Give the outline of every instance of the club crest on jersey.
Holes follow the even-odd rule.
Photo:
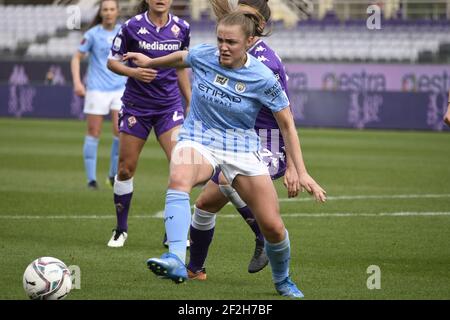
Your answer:
[[[176,25],[174,24],[171,29],[172,32],[175,37],[179,37],[178,36],[180,32],[180,28]]]
[[[135,117],[134,116],[130,116],[132,117],[129,117],[127,121],[128,121],[128,127],[131,128],[137,123],[137,121]]]
[[[215,83],[219,84],[220,85],[225,87],[228,83],[229,79],[221,75],[217,74],[216,75],[214,82]]]
[[[245,91],[246,87],[246,85],[245,84],[241,82],[237,82],[235,86],[235,88],[236,92],[241,93],[243,93]]]

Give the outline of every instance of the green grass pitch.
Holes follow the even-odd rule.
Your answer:
[[[67,299],[281,299],[273,288],[269,267],[256,274],[248,274],[246,269],[254,248],[253,236],[248,227],[229,205],[218,216],[215,236],[207,262],[208,281],[204,282],[191,281],[180,285],[158,279],[146,268],[145,260],[162,254],[163,221],[154,215],[163,209],[168,173],[168,166],[164,155],[152,134],[142,154],[134,182],[135,191],[129,221],[129,238],[124,248],[113,249],[106,246],[115,223],[112,191],[103,182],[107,175],[111,138],[109,121],[105,123],[100,145],[97,173],[101,188],[98,192],[87,190],[81,151],[86,123],[79,121],[8,119],[2,118],[0,124],[0,299],[27,299],[22,287],[22,275],[27,265],[39,256],[53,256],[81,268],[81,289],[72,291]],[[419,132],[300,129],[299,133],[306,163],[310,173],[327,191],[329,199],[326,204],[317,204],[304,193],[294,201],[286,201],[287,195],[280,181],[276,182],[283,219],[290,233],[292,251],[291,274],[308,299],[450,299],[450,137],[449,133]],[[381,288],[369,290],[367,268],[372,265],[379,266]],[[192,204],[200,190],[194,190],[191,197]]]

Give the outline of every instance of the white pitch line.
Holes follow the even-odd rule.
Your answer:
[[[450,216],[450,212],[393,212],[371,213],[345,213],[339,212],[341,213],[292,213],[280,214],[284,218],[301,217],[310,218],[339,217],[393,217],[416,216]],[[239,217],[239,215],[234,215],[230,214],[220,215],[217,216],[227,218],[232,218]]]
[[[378,199],[405,199],[428,198],[446,198],[450,197],[450,194],[404,194],[402,195],[355,195],[345,196],[347,195],[341,196],[328,196],[326,201],[347,200],[355,200]],[[311,196],[307,198],[280,198],[279,201],[282,202],[292,202],[311,201],[315,201]]]
[[[287,218],[294,218],[298,217],[309,218],[320,218],[329,217],[333,218],[350,217],[396,217],[419,216],[450,216],[450,212],[393,212],[371,213],[344,213],[340,212],[338,213],[290,213],[282,214],[282,217]],[[22,215],[0,215],[0,219],[11,220],[69,220],[73,219],[78,220],[90,220],[113,219],[117,216],[109,215],[60,215],[44,216]],[[130,215],[129,219],[159,219],[162,217],[157,217],[153,215]],[[237,214],[218,214],[218,217],[223,218],[236,218],[241,217]]]
[[[40,219],[53,220],[68,220],[73,219],[80,220],[91,219],[95,220],[100,219],[112,219],[116,217],[115,215],[51,215],[47,216],[37,215],[0,215],[0,219],[10,220],[36,220]]]
[[[349,195],[337,196],[328,196],[327,201],[352,200],[380,199],[405,199],[428,198],[445,198],[450,197],[450,194],[404,194],[400,195],[355,195],[347,196]],[[279,198],[279,202],[297,202],[316,201],[312,197],[302,198],[295,197],[297,198]],[[163,218],[164,211],[159,211],[154,214],[154,217],[159,218]],[[232,205],[229,201],[226,205]],[[193,209],[193,206],[190,207]]]

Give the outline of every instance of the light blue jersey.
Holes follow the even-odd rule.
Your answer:
[[[235,152],[256,152],[260,146],[259,138],[254,129],[255,120],[262,106],[267,106],[272,112],[277,112],[289,106],[289,101],[279,82],[275,77],[272,71],[255,58],[247,54],[247,63],[239,69],[231,69],[221,66],[219,62],[219,54],[216,47],[209,45],[200,45],[190,49],[185,62],[192,68],[194,75],[190,112],[179,134],[178,141],[192,140],[212,148]]]
[[[107,68],[107,61],[111,46],[114,38],[121,27],[118,23],[113,30],[106,30],[100,24],[90,29],[84,34],[83,39],[78,49],[81,53],[89,53],[89,62],[87,74],[87,90],[114,91],[124,88],[126,81],[126,77],[115,74]]]

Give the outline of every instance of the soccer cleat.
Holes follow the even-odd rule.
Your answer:
[[[191,280],[196,280],[203,281],[207,280],[207,276],[205,268],[202,268],[202,269],[195,272],[191,271],[192,270],[187,269],[188,274],[188,278]]]
[[[89,180],[88,186],[87,184],[88,189],[93,190],[98,190],[98,186],[96,181],[94,180],[90,181]]]
[[[113,188],[115,179],[114,177],[107,177],[105,182],[108,187]]]
[[[269,260],[266,254],[264,247],[264,241],[265,240],[261,241],[258,239],[256,239],[254,254],[249,264],[248,268],[248,272],[251,273],[255,273],[260,271],[266,267],[269,262]]]
[[[275,287],[278,293],[282,296],[298,299],[302,298],[305,296],[303,294],[292,281],[289,276],[282,281],[278,283],[275,283]]]
[[[159,258],[151,258],[147,260],[147,265],[150,270],[157,276],[170,279],[177,284],[184,283],[188,278],[187,268],[177,255],[169,252],[164,254]]]
[[[127,232],[123,231],[119,231],[118,229],[114,229],[113,232],[113,234],[107,245],[110,247],[123,247],[125,242],[127,238]]]
[[[169,248],[169,244],[168,242],[167,235],[165,232],[162,243],[164,247]],[[190,240],[188,239],[186,244],[187,248],[187,250],[190,246]]]

